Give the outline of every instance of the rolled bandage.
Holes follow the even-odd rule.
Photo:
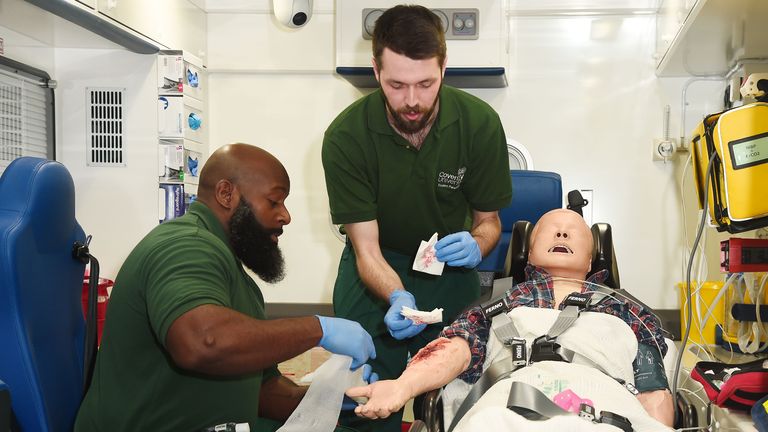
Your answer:
[[[337,422],[345,391],[351,386],[353,372],[349,369],[352,361],[352,357],[334,354],[315,372],[313,382],[302,400],[285,423],[276,432],[333,431]]]
[[[354,371],[349,371],[349,379],[350,381],[348,385],[349,388],[353,387],[366,386],[369,384],[363,377],[363,368],[361,367]],[[310,372],[302,377],[300,380],[300,383],[310,385],[314,381],[315,377],[315,372]],[[368,398],[364,396],[360,396],[356,397],[351,397],[349,398],[360,404],[364,404],[368,402]]]
[[[411,320],[416,324],[430,324],[442,322],[442,318],[443,308],[436,308],[429,312],[423,311],[415,310],[404,305],[401,310],[401,315]]]

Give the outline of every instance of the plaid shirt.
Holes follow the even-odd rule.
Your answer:
[[[470,366],[458,377],[469,383],[475,383],[481,375],[492,321],[485,318],[480,307],[475,307],[463,313],[449,326],[444,328],[439,336],[448,338],[461,337],[469,343],[471,355]],[[642,307],[629,300],[620,301],[612,297],[607,297],[598,303],[588,307],[586,311],[601,312],[618,317],[627,323],[635,334],[639,343],[660,347],[664,355],[668,349],[661,331],[661,325],[657,318]],[[523,306],[538,308],[554,309],[554,300],[553,279],[544,269],[530,265],[526,267],[527,281],[521,283],[506,292],[506,297],[512,308]],[[607,278],[607,270],[603,270],[592,275],[582,286],[582,292],[591,292],[596,290],[596,285],[601,283]],[[560,303],[560,310],[564,309],[564,305]]]

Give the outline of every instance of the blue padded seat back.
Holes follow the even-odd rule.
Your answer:
[[[501,234],[499,242],[494,250],[485,257],[477,267],[477,271],[500,273],[504,272],[513,227],[516,221],[525,220],[535,223],[543,214],[550,210],[562,207],[563,198],[561,177],[558,173],[528,170],[510,170],[512,185],[512,199],[509,206],[500,210],[499,214],[501,221]]]
[[[0,345],[0,377],[10,389],[13,412],[19,428],[24,431],[46,432],[71,431],[76,413],[82,398],[83,374],[83,352],[85,328],[81,301],[84,265],[72,257],[72,248],[75,241],[85,242],[85,235],[75,218],[75,198],[74,183],[67,169],[60,163],[39,158],[23,157],[12,161],[0,178]]]

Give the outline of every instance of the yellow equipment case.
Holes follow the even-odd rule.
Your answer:
[[[691,145],[695,181],[700,208],[704,208],[705,196],[705,177],[709,160],[713,155],[709,186],[708,212],[711,221],[718,231],[737,233],[768,226],[768,103],[757,102],[707,116],[694,130]]]

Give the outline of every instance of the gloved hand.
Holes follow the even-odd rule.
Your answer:
[[[413,295],[409,292],[404,290],[396,290],[389,296],[390,307],[384,318],[384,321],[390,334],[396,339],[401,340],[413,337],[426,328],[426,324],[414,324],[412,320],[404,317],[401,313],[402,307],[406,306],[413,309],[417,309]]]
[[[434,246],[437,260],[445,263],[450,266],[472,268],[476,267],[482,259],[480,249],[474,237],[468,231],[463,231],[450,234],[437,241]]]
[[[367,362],[369,358],[376,358],[375,348],[371,337],[369,333],[365,331],[359,323],[345,319],[339,318],[318,316],[323,333],[323,335],[318,345],[319,346],[333,353],[347,355],[352,357],[351,369],[355,369]]]
[[[365,384],[372,384],[377,381],[379,378],[378,374],[372,372],[372,367],[368,364],[364,364],[362,367],[362,378],[365,382]],[[349,410],[353,410],[360,404],[345,394],[343,400],[341,408],[342,411]]]

